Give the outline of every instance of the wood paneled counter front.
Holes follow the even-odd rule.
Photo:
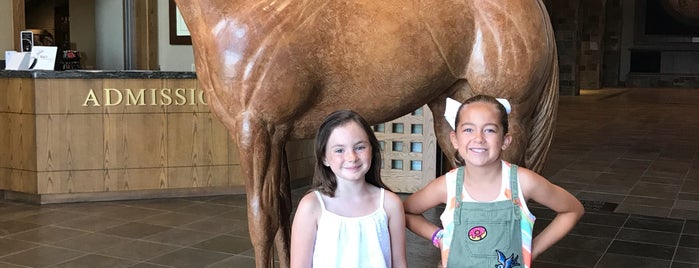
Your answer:
[[[222,124],[212,116],[194,73],[185,72],[131,71],[0,71],[0,190],[4,198],[40,203],[89,201],[244,193],[243,180],[239,166],[237,147]],[[312,176],[313,152],[311,140],[288,143],[287,152],[292,180],[298,183]]]

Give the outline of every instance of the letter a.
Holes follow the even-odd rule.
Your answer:
[[[94,89],[90,89],[85,101],[82,106],[88,106],[88,102],[93,102],[92,106],[101,106],[93,90]]]

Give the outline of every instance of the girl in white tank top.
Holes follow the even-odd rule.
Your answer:
[[[301,199],[297,208],[292,226],[291,243],[291,267],[345,267],[349,268],[378,267],[407,267],[405,255],[405,217],[401,199],[384,185],[380,178],[381,158],[380,146],[371,128],[364,119],[351,110],[341,110],[329,115],[321,125],[316,137],[315,151],[316,157],[316,165],[311,191]]]

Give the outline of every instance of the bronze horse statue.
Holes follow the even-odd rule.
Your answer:
[[[514,137],[512,146],[505,152],[505,159],[537,171],[541,169],[551,142],[558,102],[558,69],[555,41],[548,14],[542,0],[467,0],[427,1],[347,0],[279,0],[175,0],[191,33],[198,79],[213,112],[229,130],[238,147],[246,186],[249,229],[258,268],[272,264],[274,244],[282,267],[289,266],[290,221],[292,208],[288,167],[284,148],[287,140],[311,138],[326,115],[338,109],[346,108],[356,110],[372,124],[390,121],[427,104],[435,116],[434,125],[440,147],[451,157],[454,151],[448,137],[450,128],[442,116],[447,96],[461,101],[479,93],[505,98],[511,102],[510,131]]]

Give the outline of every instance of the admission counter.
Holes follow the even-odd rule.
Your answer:
[[[210,113],[203,91],[199,88],[195,73],[188,72],[132,71],[0,71],[0,197],[37,203],[49,203],[229,194],[244,193],[244,185],[236,144],[230,137],[228,130]],[[304,140],[288,144],[287,149],[292,182],[300,183],[311,176],[313,160],[312,141]]]

